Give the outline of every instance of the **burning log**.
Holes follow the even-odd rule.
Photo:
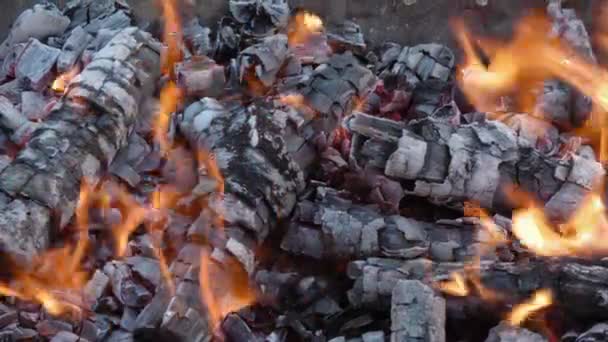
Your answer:
[[[570,86],[559,80],[551,80],[545,82],[543,93],[539,98],[534,109],[535,114],[564,127],[580,126],[587,119],[588,119],[592,109],[592,103],[591,99]],[[584,24],[577,16],[573,9],[566,9],[562,8],[562,0],[552,0],[548,2],[547,11],[553,21],[553,25],[551,34],[553,38],[559,38],[571,45],[574,50],[590,60],[592,63],[596,61],[591,45],[591,41]]]
[[[462,207],[462,201],[475,201],[483,207],[508,213],[512,208],[507,190],[513,185],[518,186],[545,205],[545,209],[550,217],[556,219],[565,219],[573,213],[579,203],[598,183],[604,173],[600,164],[594,160],[570,153],[563,157],[546,155],[535,148],[526,140],[517,137],[515,132],[501,122],[495,121],[482,121],[456,127],[447,122],[430,118],[417,121],[408,125],[359,113],[347,119],[345,125],[354,135],[350,157],[357,167],[378,169],[388,176],[401,181],[408,193],[427,198],[435,204]]]
[[[539,259],[523,262],[481,261],[479,265],[472,266],[461,263],[451,263],[433,262],[427,259],[403,260],[370,258],[365,260],[350,262],[348,269],[348,276],[355,281],[354,287],[348,293],[349,300],[355,305],[386,309],[390,304],[390,297],[395,286],[401,279],[421,280],[440,287],[440,283],[452,278],[454,272],[470,273],[478,281],[471,283],[467,280],[463,280],[460,291],[451,291],[447,298],[448,317],[473,317],[483,312],[490,314],[506,313],[506,308],[527,298],[536,290],[549,289],[553,295],[553,301],[556,307],[564,310],[573,317],[603,319],[607,318],[606,309],[607,305],[603,298],[607,289],[608,269],[601,262],[593,263],[575,260]]]
[[[289,15],[289,5],[286,0],[264,0],[260,1],[254,0],[230,0],[229,5],[230,11],[232,15],[239,23],[243,25],[242,29],[245,34],[257,37],[269,35],[273,33],[278,29],[284,27],[287,23]]]
[[[151,93],[158,64],[158,46],[149,35],[133,27],[122,31],[103,49],[98,52],[94,60],[72,83],[65,96],[33,136],[27,145],[0,174],[0,188],[5,195],[3,201],[4,211],[0,214],[1,240],[9,251],[30,256],[47,247],[52,224],[55,218],[59,227],[64,227],[72,217],[78,196],[79,181],[83,178],[95,179],[103,168],[111,162],[117,151],[127,141],[127,134],[134,123],[140,99]]]
[[[315,201],[302,201],[298,203],[295,213],[281,244],[282,249],[296,255],[303,255],[322,260],[333,258],[343,258],[347,259],[377,256],[381,256],[408,259],[427,256],[436,261],[455,261],[468,259],[475,254],[474,250],[476,226],[462,222],[450,222],[446,221],[430,224],[395,215],[387,216],[380,214],[376,208],[354,204],[346,198],[340,198],[338,193],[332,189],[318,188]]]
[[[434,290],[421,282],[416,280],[402,280],[397,283],[393,290],[392,296],[391,315],[391,341],[397,342],[418,341],[430,341],[443,342],[446,340],[445,331],[445,300],[434,292]]]

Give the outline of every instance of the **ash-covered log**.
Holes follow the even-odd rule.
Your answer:
[[[480,280],[485,292],[496,294],[490,299],[481,297],[475,285],[467,284],[467,296],[460,297],[446,296],[448,315],[454,317],[465,317],[469,318],[492,309],[494,314],[507,312],[509,307],[530,297],[533,292],[546,288],[552,292],[555,307],[566,311],[571,317],[590,318],[597,320],[606,319],[608,304],[605,300],[605,294],[608,289],[608,268],[601,262],[592,263],[582,260],[538,259],[520,262],[482,261],[477,267],[458,262],[436,263],[427,259],[406,260],[370,258],[365,260],[350,262],[348,269],[348,276],[355,281],[354,287],[349,291],[349,299],[354,305],[386,309],[390,304],[390,297],[393,289],[399,280],[409,279],[422,280],[439,288],[439,282],[451,280],[453,272],[462,272]]]
[[[400,280],[393,289],[392,297],[391,312],[391,342],[425,341],[442,342],[446,341],[445,328],[446,311],[445,304],[445,300],[431,288],[420,281],[416,280]]]
[[[410,259],[424,256],[437,261],[460,261],[467,260],[475,254],[476,234],[479,227],[471,223],[445,220],[435,224],[418,221],[397,215],[382,215],[377,207],[354,204],[348,199],[340,196],[336,190],[319,187],[314,200],[299,201],[281,245],[282,249],[295,255],[302,255],[321,260],[362,258],[376,256]]]
[[[34,133],[27,145],[10,164],[6,165],[0,174],[0,183],[2,211],[0,215],[0,239],[9,251],[30,256],[48,247],[52,226],[64,227],[73,215],[79,192],[79,183],[84,177],[94,181],[109,164],[127,140],[127,136],[134,124],[141,99],[152,94],[159,67],[159,44],[148,34],[136,28],[128,28],[120,32],[101,50],[96,54],[94,59],[72,83],[67,92],[48,117]]]
[[[592,158],[570,152],[563,156],[545,154],[524,137],[518,136],[514,130],[500,121],[482,120],[463,125],[456,126],[444,120],[429,118],[407,124],[357,113],[346,120],[345,125],[354,135],[351,152],[351,160],[359,169],[369,168],[379,170],[389,177],[401,181],[407,193],[427,198],[436,204],[462,208],[463,201],[474,201],[486,208],[508,213],[515,206],[510,202],[509,190],[515,185],[545,205],[546,213],[553,219],[566,219],[599,182],[604,174],[601,164]]]

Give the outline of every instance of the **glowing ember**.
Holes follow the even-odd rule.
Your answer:
[[[531,299],[514,307],[506,320],[512,325],[520,325],[532,315],[536,312],[548,307],[552,304],[553,300],[551,291],[545,289],[535,292]]]
[[[80,71],[80,67],[76,66],[69,71],[58,76],[53,82],[51,86],[52,90],[58,93],[64,93],[69,85],[73,78],[77,76]]]
[[[288,34],[288,42],[290,46],[304,44],[310,40],[314,36],[320,33],[324,30],[323,22],[320,17],[312,13],[303,11],[295,15],[289,25]]]

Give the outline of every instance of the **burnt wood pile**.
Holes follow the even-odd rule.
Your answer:
[[[560,222],[570,217],[605,174],[592,146],[568,133],[590,118],[591,100],[561,80],[547,80],[533,115],[511,112],[507,105],[499,115],[470,111],[455,87],[456,57],[448,47],[433,43],[408,46],[383,41],[369,45],[355,21],[305,32],[306,39],[297,36],[311,25],[300,20],[318,18],[290,7],[286,0],[229,0],[230,13],[218,23],[203,23],[181,7],[180,60],[164,73],[168,46],[163,43],[162,23],[138,24],[125,0],[71,0],[61,9],[50,3],[37,4],[20,15],[0,49],[0,240],[2,248],[0,283],[0,341],[330,341],[334,342],[553,341],[583,342],[608,340],[608,265],[604,258],[538,257],[513,237],[511,215],[518,206],[509,190],[514,186],[536,198],[549,219]],[[585,28],[574,12],[551,0],[547,11],[556,33],[593,61],[594,57]],[[539,290],[551,290],[554,302],[549,308],[520,325],[505,321],[510,311]],[[472,202],[491,213],[497,232],[512,239],[496,242],[482,230],[486,217],[466,213]],[[440,289],[457,272],[471,274],[461,286],[478,289],[459,296]],[[169,113],[164,145],[156,139],[165,101],[178,103]],[[163,93],[174,82],[179,93]]]

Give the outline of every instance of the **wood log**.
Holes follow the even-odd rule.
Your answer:
[[[476,290],[470,285],[470,295],[462,297],[446,296],[449,317],[466,317],[470,318],[485,312],[506,313],[511,306],[521,302],[530,297],[533,292],[542,289],[552,290],[554,306],[565,311],[572,317],[600,320],[608,318],[606,295],[608,288],[608,267],[601,261],[593,262],[585,260],[551,259],[535,259],[523,262],[482,261],[476,268],[464,263],[436,263],[426,259],[402,261],[393,259],[368,258],[364,260],[350,262],[347,275],[356,282],[348,295],[350,301],[355,305],[385,309],[389,307],[392,290],[399,280],[409,279],[422,280],[437,287],[440,282],[451,279],[451,274],[462,270],[479,278],[484,288],[498,296],[489,300],[484,300]]]
[[[515,185],[545,205],[548,216],[553,219],[565,219],[574,211],[581,201],[601,180],[604,174],[601,164],[591,158],[572,153],[563,156],[546,154],[534,147],[530,141],[499,121],[483,120],[464,125],[455,126],[446,121],[430,118],[418,120],[407,124],[357,113],[347,119],[345,125],[353,134],[351,160],[355,167],[377,169],[389,177],[401,181],[406,193],[423,197],[436,204],[460,208],[465,201],[475,201],[483,207],[504,213],[510,213],[514,206],[511,202],[508,190]]]
[[[220,102],[210,98],[204,98],[188,107],[180,119],[180,129],[193,147],[203,155],[201,180],[193,192],[208,199],[209,208],[203,211],[188,233],[189,243],[182,249],[170,268],[175,278],[176,292],[171,296],[167,290],[160,291],[137,319],[136,330],[159,329],[189,341],[198,341],[213,334],[207,324],[207,313],[201,300],[198,275],[200,271],[201,248],[197,241],[208,241],[214,249],[209,258],[215,268],[233,264],[236,260],[249,275],[253,276],[257,264],[255,250],[277,226],[279,221],[287,219],[293,211],[299,194],[304,190],[306,177],[313,167],[317,157],[317,143],[337,128],[343,116],[352,110],[355,97],[363,96],[371,91],[375,79],[371,71],[360,65],[350,53],[334,56],[328,63],[318,67],[301,86],[300,91],[310,110],[298,110],[278,102],[256,101],[248,106]],[[224,220],[225,227],[216,227],[218,214]]]
[[[159,44],[148,34],[135,28],[128,28],[120,32],[101,50],[96,54],[94,59],[71,84],[65,95],[33,135],[27,145],[0,174],[0,202],[2,209],[0,213],[0,240],[8,251],[30,256],[48,247],[53,227],[63,228],[72,218],[79,192],[79,183],[83,177],[94,179],[109,165],[118,150],[126,143],[128,134],[134,124],[141,98],[151,95],[159,68]]]
[[[415,220],[397,215],[382,215],[377,208],[355,204],[346,198],[341,197],[337,191],[329,188],[318,188],[315,199],[298,202],[295,213],[282,240],[281,249],[295,255],[302,255],[321,260],[340,259],[356,259],[375,256],[409,259],[424,256],[436,261],[461,261],[469,259],[476,254],[477,232],[479,228],[475,223],[462,220],[443,220],[434,224]]]

